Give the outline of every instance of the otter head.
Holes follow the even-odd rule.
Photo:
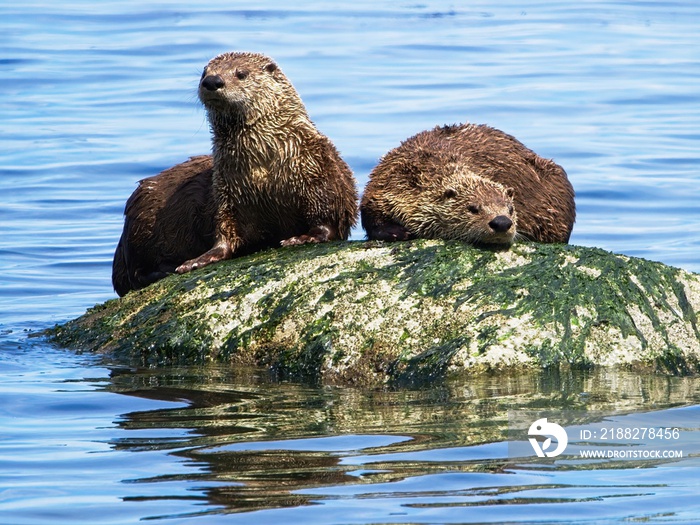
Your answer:
[[[212,59],[204,69],[200,80],[198,93],[200,100],[207,110],[211,123],[215,124],[219,121],[239,121],[250,123],[263,118],[273,118],[278,115],[283,118],[287,112],[305,113],[303,105],[294,88],[273,60],[261,54],[247,53],[224,53]]]
[[[510,246],[513,242],[516,232],[516,214],[513,205],[513,194],[512,190],[492,181],[470,173],[458,173],[445,178],[430,198],[434,203],[428,207],[434,212],[431,228],[435,237],[463,240],[475,244],[500,245]]]

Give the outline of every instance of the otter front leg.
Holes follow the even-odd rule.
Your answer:
[[[338,234],[336,229],[327,225],[319,225],[311,228],[308,233],[301,235],[292,237],[281,241],[281,246],[286,246],[299,245],[309,243],[319,243],[339,239]]]
[[[229,242],[222,240],[217,243],[214,247],[198,257],[187,261],[177,267],[175,271],[180,274],[186,273],[196,269],[201,268],[213,263],[223,260],[231,258],[233,250]]]

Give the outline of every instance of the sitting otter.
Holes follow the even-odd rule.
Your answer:
[[[115,252],[113,263],[112,282],[117,294],[122,296],[131,290],[142,288],[174,272],[179,265],[207,250],[214,243],[215,223],[215,208],[212,193],[212,182],[213,162],[210,155],[194,157],[155,176],[142,180],[126,203],[124,228]]]
[[[439,127],[417,134],[386,154],[372,172],[361,202],[362,225],[370,239],[399,240],[417,237],[432,237],[461,239],[476,243],[509,245],[517,237],[539,242],[568,243],[575,219],[574,191],[564,170],[554,162],[538,156],[513,137],[488,126],[466,124]]]
[[[249,53],[225,53],[211,60],[204,70],[199,87],[199,97],[206,109],[213,137],[213,197],[216,203],[215,240],[201,255],[180,265],[176,272],[183,273],[230,257],[252,247],[290,245],[347,238],[357,218],[357,194],[352,172],[328,138],[321,134],[312,123],[298,94],[287,78],[271,59],[262,55]]]

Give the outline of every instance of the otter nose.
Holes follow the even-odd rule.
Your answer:
[[[493,219],[489,222],[489,226],[494,232],[501,233],[508,231],[511,227],[513,223],[511,219],[504,215],[499,215]]]
[[[208,75],[202,79],[201,84],[206,90],[211,91],[215,91],[223,87],[224,87],[225,83],[222,77],[218,75]]]

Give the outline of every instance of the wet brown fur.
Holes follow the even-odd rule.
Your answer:
[[[385,155],[372,172],[361,202],[362,224],[369,238],[386,240],[426,236],[411,223],[447,222],[459,235],[436,235],[445,238],[463,238],[468,241],[476,224],[481,229],[488,216],[479,221],[464,212],[464,207],[453,206],[454,213],[438,212],[436,201],[421,195],[417,205],[418,193],[429,191],[440,193],[453,175],[467,173],[497,184],[511,192],[514,207],[513,220],[516,224],[517,236],[539,242],[562,243],[568,242],[575,219],[574,191],[564,170],[554,162],[538,156],[510,135],[485,125],[464,124],[438,127],[415,135]],[[460,196],[468,206],[492,206],[493,192],[488,199],[478,192],[466,192]]]
[[[214,242],[215,224],[215,210],[212,189],[213,162],[211,156],[206,155],[192,158],[157,175],[140,181],[138,187],[126,202],[124,228],[114,256],[112,277],[113,285],[118,295],[122,296],[131,290],[142,288],[174,272],[179,265],[209,249]]]
[[[177,271],[181,273],[227,258],[251,247],[288,245],[347,238],[357,218],[357,195],[354,178],[351,171],[329,139],[319,132],[312,123],[296,90],[272,60],[262,55],[247,53],[226,53],[211,60],[205,69],[200,82],[199,96],[206,109],[213,137],[213,191],[216,202],[216,241],[208,251],[178,267]]]

